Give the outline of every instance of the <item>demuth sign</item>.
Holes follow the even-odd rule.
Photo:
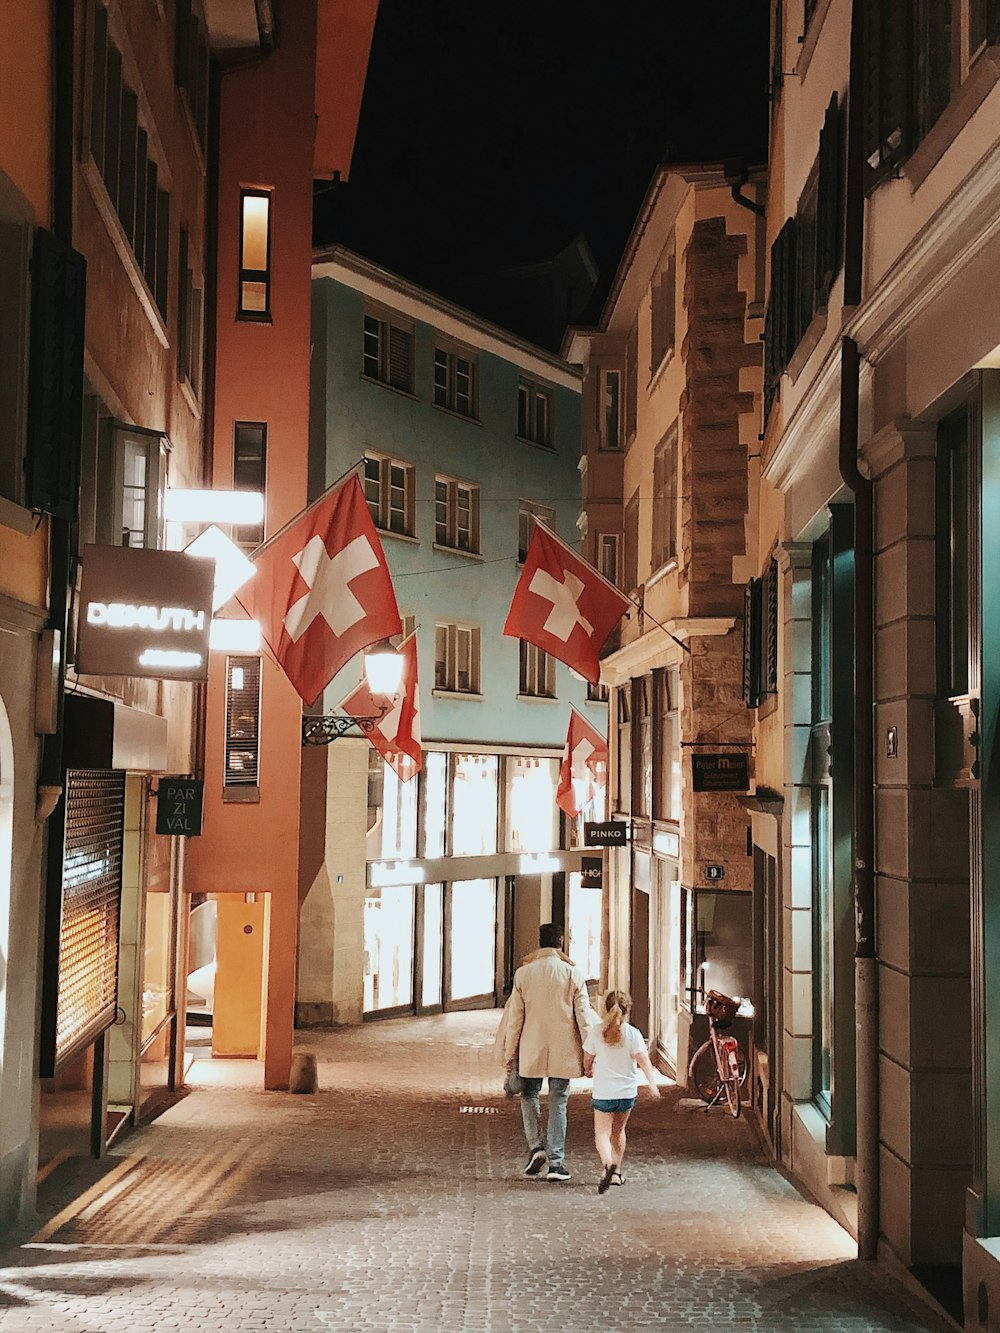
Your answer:
[[[180,552],[89,545],[84,547],[76,668],[80,674],[128,676],[186,680],[207,680],[215,564]]]

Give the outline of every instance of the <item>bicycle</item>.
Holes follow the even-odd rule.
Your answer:
[[[735,1037],[723,1034],[731,1025],[739,1009],[739,1002],[715,990],[708,992],[705,1005],[709,1020],[710,1036],[691,1057],[688,1074],[706,1105],[706,1113],[724,1096],[730,1113],[734,1119],[740,1118],[741,1110],[741,1090],[748,1076],[748,1064],[746,1056]]]

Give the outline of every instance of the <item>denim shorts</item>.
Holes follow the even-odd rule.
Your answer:
[[[636,1097],[628,1098],[602,1099],[592,1098],[592,1106],[594,1110],[606,1113],[621,1113],[630,1111],[635,1107]]]

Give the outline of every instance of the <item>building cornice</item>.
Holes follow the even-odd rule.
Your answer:
[[[443,334],[509,361],[529,373],[577,393],[581,392],[581,371],[557,356],[409,281],[338,245],[315,251],[312,268],[313,280],[330,278],[415,320],[431,324]]]
[[[639,638],[601,660],[601,679],[604,684],[617,687],[634,677],[645,674],[654,667],[678,664],[684,655],[684,642],[693,638],[722,636],[731,631],[737,621],[731,617],[675,618],[662,626],[655,626]]]
[[[762,478],[783,493],[789,491],[794,485],[836,441],[839,424],[840,392],[840,344],[838,339],[832,346],[817,374],[807,388],[792,417],[762,469]]]

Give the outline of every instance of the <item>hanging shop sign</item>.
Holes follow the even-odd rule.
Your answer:
[[[625,845],[628,840],[628,827],[626,823],[617,821],[597,822],[584,822],[584,841],[586,846]]]
[[[598,889],[603,888],[604,877],[603,873],[604,867],[604,858],[599,856],[582,856],[581,861],[581,887]]]
[[[749,788],[749,757],[745,752],[709,753],[693,752],[692,757],[692,785],[694,791],[713,792],[747,792]]]
[[[185,680],[207,680],[214,583],[214,561],[195,559],[182,552],[86,545],[83,554],[76,664],[79,674]]]
[[[160,777],[157,786],[157,803],[156,834],[183,836],[199,836],[202,832],[203,792],[204,784],[202,780],[190,778],[170,778]]]

